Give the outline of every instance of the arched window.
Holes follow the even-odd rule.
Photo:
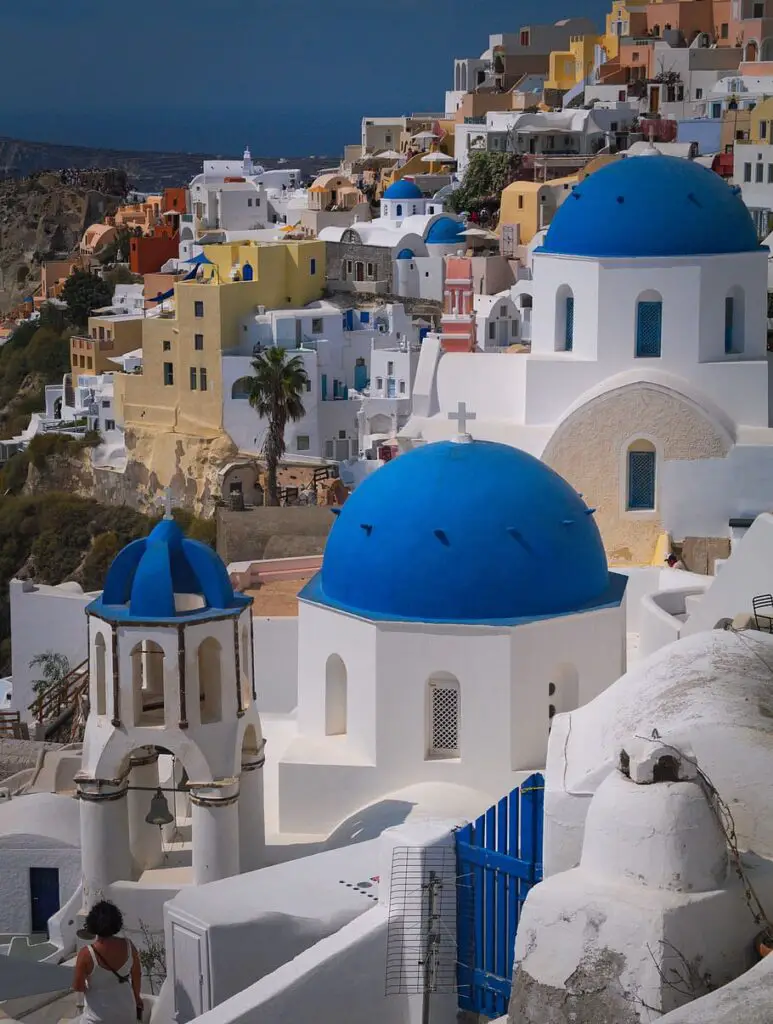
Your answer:
[[[395,213],[397,217],[402,217],[403,213],[403,209],[402,204],[397,204],[396,207]]]
[[[200,720],[202,725],[221,721],[222,713],[221,644],[214,638],[208,637],[199,645],[197,658],[198,666]]]
[[[645,440],[637,440],[630,445],[627,452],[627,509],[633,511],[654,510],[656,493],[656,453],[654,445],[650,442]]]
[[[243,625],[241,629],[241,642],[240,659],[241,681],[241,701],[243,710],[248,708],[252,702],[251,673],[251,669],[252,663],[250,645],[250,634],[247,626]]]
[[[104,637],[99,632],[95,639],[95,668],[96,676],[95,713],[98,715],[105,715],[107,711],[106,676],[106,647]]]
[[[347,733],[347,672],[344,662],[337,654],[333,654],[327,660],[325,674],[325,735],[342,735]]]
[[[726,354],[741,354],[744,349],[744,291],[739,287],[734,287],[725,298],[724,319],[724,350]]]
[[[131,651],[134,722],[135,726],[164,726],[164,652],[160,645],[153,641],[145,640],[137,644]]]
[[[460,729],[461,723],[460,688],[458,679],[449,673],[441,672],[432,675],[427,682],[427,758],[432,760],[441,759],[455,759],[460,757]]]
[[[562,285],[556,293],[556,324],[555,347],[557,351],[572,351],[574,336],[574,297],[570,286]]]
[[[231,395],[232,399],[241,400],[249,400],[250,388],[252,378],[248,377],[243,377],[236,380],[232,386]]]
[[[640,358],[653,358],[661,356],[662,313],[662,300],[659,294],[655,292],[648,292],[639,298],[636,307],[636,356]]]

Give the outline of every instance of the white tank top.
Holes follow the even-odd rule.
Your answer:
[[[125,963],[117,969],[119,974],[128,980],[121,982],[110,969],[101,964],[91,944],[88,948],[93,964],[93,968],[87,979],[87,985],[84,1001],[84,1010],[80,1024],[136,1024],[136,1004],[131,979],[133,955],[131,943],[127,940],[127,957]]]

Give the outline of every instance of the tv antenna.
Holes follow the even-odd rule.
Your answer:
[[[393,851],[387,938],[386,995],[422,995],[422,1024],[431,1024],[432,995],[453,995],[457,991],[456,890],[456,858],[454,845],[425,848],[397,848]]]

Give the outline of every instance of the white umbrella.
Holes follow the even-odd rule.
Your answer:
[[[393,150],[387,150],[380,153],[376,154],[376,159],[381,159],[396,160],[400,158],[400,154]]]
[[[456,159],[448,154],[437,151],[425,154],[422,158],[422,162],[431,163],[456,163]]]
[[[441,137],[430,131],[423,131],[418,133],[411,138],[414,140],[428,140],[435,139]]]
[[[498,240],[498,236],[493,232],[479,228],[468,228],[459,233],[462,235],[468,237],[476,237],[494,240]]]

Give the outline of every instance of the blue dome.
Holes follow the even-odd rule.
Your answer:
[[[714,172],[692,161],[672,157],[652,155],[625,158],[601,168],[584,179],[558,208],[547,233],[541,252],[598,258],[611,257],[659,257],[737,253],[757,250],[759,246],[753,221],[739,194]]]
[[[446,216],[442,216],[432,224],[426,234],[425,239],[425,244],[453,244],[460,241],[460,235],[465,229],[464,223]]]
[[[430,444],[401,455],[367,478],[345,502],[329,535],[321,571],[301,592],[303,598],[372,619],[494,623],[561,614],[609,603],[618,577],[610,577],[600,534],[590,510],[568,483],[538,459],[508,445],[478,441],[469,443],[443,442]]]
[[[402,200],[423,199],[422,193],[418,186],[412,181],[405,179],[400,179],[387,188],[383,195],[383,199],[394,200]]]
[[[115,557],[108,570],[102,595],[90,607],[109,618],[132,619],[168,619],[190,614],[199,615],[214,610],[241,609],[250,599],[235,593],[224,564],[216,552],[205,544],[186,538],[175,520],[164,519],[144,538],[131,542]],[[174,595],[197,595],[203,599],[203,606],[190,611],[177,612]]]
[[[399,260],[410,260],[414,258],[414,254],[412,250],[408,248],[403,248],[398,254],[396,258]]]

